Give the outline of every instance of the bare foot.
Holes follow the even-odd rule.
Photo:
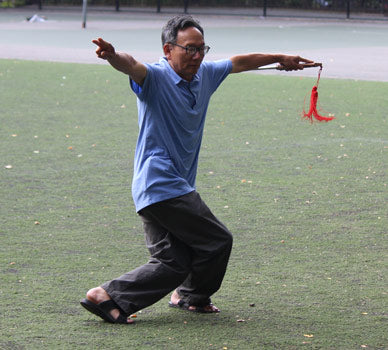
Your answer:
[[[171,296],[171,303],[172,303],[176,305],[179,303],[180,299],[180,297],[177,291],[175,289]]]
[[[211,304],[204,306],[202,309],[204,313],[219,313],[220,311],[220,309],[215,306],[216,305]]]
[[[200,308],[202,310],[199,312],[208,313],[219,313],[220,311],[217,307],[212,304],[210,304]],[[171,303],[177,306],[180,300],[180,297],[177,291],[175,290],[171,296]],[[190,311],[194,311],[194,313],[197,309],[197,307],[195,306],[190,305],[187,309]]]
[[[86,296],[88,300],[95,304],[98,304],[105,301],[110,300],[111,300],[111,298],[104,289],[100,287],[96,287],[96,288],[91,289],[87,292]],[[116,320],[119,316],[120,314],[120,310],[118,309],[114,309],[110,311],[110,315]],[[133,320],[129,319],[128,318],[128,323],[133,323]]]

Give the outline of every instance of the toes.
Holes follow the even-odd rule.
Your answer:
[[[206,306],[205,305],[204,309],[206,312],[213,313],[219,313],[220,311],[217,307],[211,304]]]

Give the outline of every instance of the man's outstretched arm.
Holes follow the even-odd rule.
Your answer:
[[[106,60],[117,70],[126,74],[130,76],[132,80],[141,86],[143,83],[146,76],[147,70],[146,66],[140,62],[136,61],[131,55],[124,53],[120,52],[116,52],[113,46],[109,43],[105,41],[101,38],[91,41],[98,46],[96,53],[99,58]]]
[[[303,64],[310,63],[314,63],[313,61],[303,58],[299,56],[295,56],[279,54],[267,54],[254,53],[248,54],[238,55],[231,57],[233,67],[231,73],[237,73],[245,71],[254,70],[259,67],[264,66],[269,64],[278,63],[282,69],[289,71],[294,70],[300,70],[304,68]]]

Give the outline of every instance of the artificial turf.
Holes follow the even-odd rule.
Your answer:
[[[0,349],[240,349],[385,349],[388,345],[386,333],[387,309],[387,157],[388,147],[386,83],[345,80],[322,79],[319,88],[321,105],[337,117],[332,122],[311,124],[300,119],[303,102],[316,80],[309,78],[265,76],[244,74],[230,76],[213,96],[204,135],[197,180],[198,191],[213,211],[235,235],[234,248],[223,286],[212,300],[223,311],[218,315],[201,315],[181,312],[167,307],[168,297],[137,314],[135,326],[120,326],[104,323],[80,307],[79,301],[88,289],[138,266],[148,259],[141,224],[134,210],[130,190],[133,156],[137,133],[136,99],[129,90],[127,78],[107,66],[0,60],[0,211],[1,311]]]

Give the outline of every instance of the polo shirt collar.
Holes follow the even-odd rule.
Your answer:
[[[167,67],[168,70],[171,77],[176,85],[178,85],[180,82],[189,83],[200,80],[198,74],[195,74],[192,80],[189,82],[184,79],[177,74],[170,65],[166,57],[161,57],[159,63]]]

